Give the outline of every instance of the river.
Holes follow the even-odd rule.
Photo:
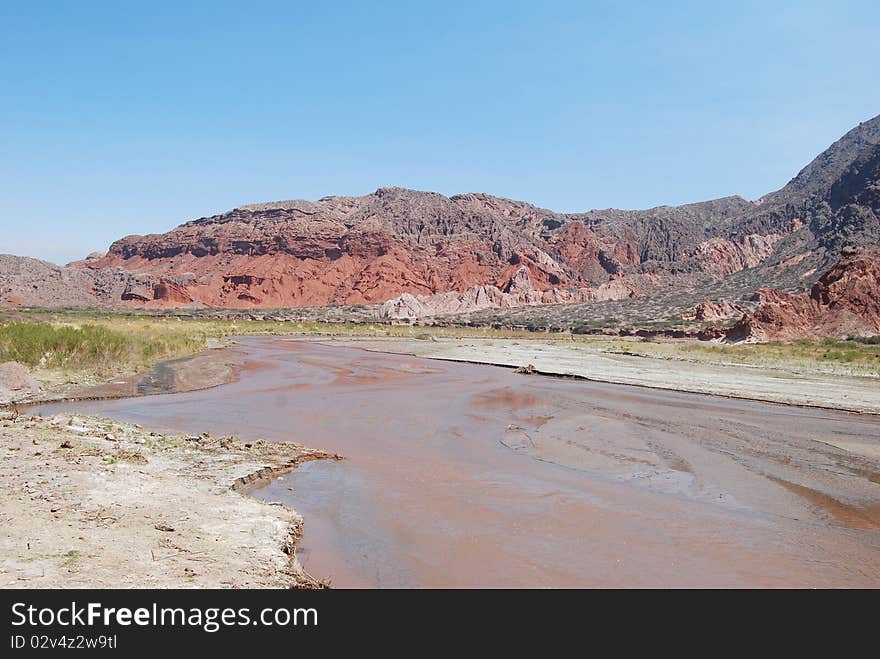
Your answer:
[[[247,356],[238,381],[203,391],[125,399],[42,405],[39,414],[76,411],[167,430],[292,441],[342,454],[346,460],[310,462],[253,493],[257,498],[289,504],[306,520],[298,555],[307,572],[338,587],[626,587],[880,586],[880,418],[627,386],[517,374],[504,368],[429,360],[277,338],[242,338],[236,348]]]

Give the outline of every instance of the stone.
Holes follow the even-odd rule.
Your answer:
[[[757,295],[758,307],[753,313],[745,315],[726,335],[726,341],[786,341],[798,339],[866,337],[880,335],[880,248],[867,248],[843,257],[815,283],[808,293],[788,293],[771,288],[761,288]]]

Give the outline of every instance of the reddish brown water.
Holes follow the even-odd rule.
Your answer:
[[[503,586],[880,586],[880,469],[875,461],[826,444],[822,439],[877,445],[880,425],[876,418],[629,387],[522,375],[501,368],[449,363],[278,339],[242,339],[249,360],[238,382],[205,391],[111,401],[42,406],[41,413],[73,409],[166,429],[295,441],[344,454],[345,462],[310,462],[254,494],[262,499],[287,503],[303,514],[306,529],[298,555],[309,573],[339,586]]]

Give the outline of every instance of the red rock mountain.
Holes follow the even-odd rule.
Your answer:
[[[737,196],[676,207],[664,206],[642,211],[604,210],[565,214],[485,194],[446,195],[387,187],[362,197],[327,197],[314,202],[297,200],[244,206],[222,214],[188,222],[164,234],[126,237],[112,244],[107,252],[63,268],[36,261],[0,263],[0,304],[178,306],[259,308],[381,303],[408,294],[425,298],[421,303],[431,309],[481,306],[487,295],[501,304],[578,302],[648,295],[657,290],[681,289],[683,295],[701,295],[689,304],[727,296],[735,303],[764,285],[794,292],[804,287],[813,272],[826,270],[846,246],[880,244],[880,116],[853,129],[800,172],[786,187],[753,203]],[[516,278],[528,280],[528,291],[509,294]]]
[[[727,334],[727,339],[734,341],[780,341],[807,338],[869,336],[880,334],[880,249],[870,248],[862,250],[845,249],[845,256],[818,280],[809,292],[792,294],[765,287],[758,291],[759,306],[753,313],[745,315]]]
[[[526,204],[480,195],[452,197],[388,187],[363,197],[330,197],[315,202],[293,201],[242,207],[221,215],[189,222],[163,235],[130,236],[114,243],[105,257],[80,263],[90,270],[116,266],[135,271],[146,271],[175,283],[193,299],[217,307],[280,307],[378,303],[406,292],[424,294],[463,289],[487,283],[503,286],[522,264],[529,268],[538,288],[569,284],[578,278],[548,254],[545,241],[522,230],[553,214]],[[140,299],[176,303],[155,292]]]
[[[384,188],[364,197],[330,197],[315,202],[293,201],[242,207],[221,215],[190,222],[162,235],[129,236],[113,244],[107,254],[75,265],[95,271],[113,267],[154,275],[153,287],[128,290],[124,298],[141,304],[181,305],[196,301],[214,307],[282,307],[378,303],[405,293],[420,294],[466,291],[474,286],[491,285],[504,289],[521,268],[527,268],[532,286],[538,291],[598,286],[624,274],[641,275],[638,238],[627,230],[620,238],[592,230],[579,220],[519,202],[478,194],[447,196],[396,188]],[[741,249],[731,244],[730,250],[738,254]]]
[[[829,264],[843,245],[880,243],[880,207],[877,190],[880,179],[880,121],[880,116],[853,129],[803,170],[789,185],[757,202],[731,197],[678,207],[660,207],[644,211],[604,210],[578,214],[561,214],[525,203],[483,194],[445,195],[387,187],[362,197],[329,197],[313,202],[299,200],[244,206],[223,214],[188,222],[165,234],[126,237],[113,244],[106,255],[76,264],[80,269],[97,270],[112,267],[151,275],[152,281],[123,294],[128,303],[165,306],[197,304],[225,307],[282,307],[380,303],[405,293],[424,295],[451,292],[464,293],[473,287],[494,286],[503,290],[521,267],[526,267],[535,291],[589,289],[622,277],[633,290],[649,290],[659,274],[663,282],[679,276],[722,278],[760,266],[775,265],[778,270],[798,269],[799,274]],[[776,284],[769,269],[762,284]]]

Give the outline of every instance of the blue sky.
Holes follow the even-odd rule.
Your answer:
[[[792,2],[330,2],[229,3],[1,2],[0,16],[0,250],[64,263],[105,247],[121,235],[164,231],[184,221],[257,201],[368,193],[381,186],[396,185],[445,193],[484,191],[564,211],[684,203],[736,193],[753,199],[782,185],[813,157],[857,123],[880,113],[880,87],[877,83],[880,2]]]

